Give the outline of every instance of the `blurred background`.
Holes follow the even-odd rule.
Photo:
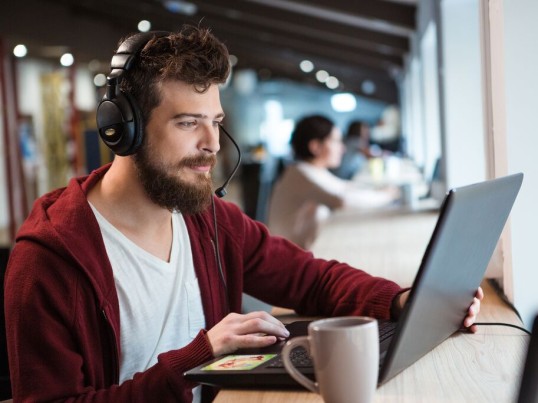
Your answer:
[[[222,91],[222,102],[227,116],[226,126],[240,145],[244,155],[243,164],[234,184],[242,185],[238,192],[229,194],[254,218],[265,221],[267,200],[281,161],[289,156],[288,141],[296,120],[307,114],[324,113],[334,120],[343,131],[352,120],[361,120],[373,128],[380,126],[384,141],[392,141],[394,151],[407,153],[409,147],[404,147],[400,119],[400,91],[398,87],[404,71],[404,58],[410,53],[412,37],[417,28],[417,1],[391,2],[375,0],[355,2],[302,1],[217,1],[125,0],[98,1],[30,0],[23,2],[9,0],[2,8],[1,26],[2,46],[7,64],[4,71],[6,96],[14,102],[7,118],[13,119],[5,131],[16,130],[20,144],[20,162],[24,177],[20,191],[24,216],[36,196],[65,183],[73,175],[86,173],[110,159],[112,155],[99,143],[95,125],[95,108],[103,93],[111,57],[121,37],[137,31],[178,29],[183,23],[200,24],[209,27],[229,47],[233,72]],[[236,158],[235,150],[224,141],[217,180],[231,172]],[[430,155],[416,155],[431,169],[438,150]],[[14,213],[13,222],[18,223],[20,215]]]
[[[427,186],[429,195],[440,200],[448,188],[523,170],[526,178],[511,219],[511,236],[505,234],[502,263],[488,275],[496,278],[526,319],[538,305],[534,289],[528,286],[538,280],[537,270],[531,270],[532,244],[538,223],[534,209],[538,201],[538,169],[534,159],[538,143],[534,118],[536,107],[538,51],[534,38],[538,36],[538,2],[533,0],[190,0],[1,0],[0,19],[0,245],[10,248],[17,230],[37,197],[111,160],[112,156],[97,138],[94,109],[101,98],[113,53],[121,37],[137,31],[178,29],[183,23],[206,25],[229,47],[233,69],[230,79],[222,89],[221,98],[226,115],[226,128],[236,139],[245,155],[228,197],[239,204],[249,216],[264,222],[267,200],[281,163],[289,158],[288,140],[298,118],[318,112],[331,117],[344,132],[351,120],[362,120],[371,127],[371,140],[390,151],[390,156],[411,162]],[[222,157],[216,173],[217,181],[226,178],[236,162],[236,151],[223,140]],[[399,166],[382,159],[382,174],[389,174],[388,167]]]

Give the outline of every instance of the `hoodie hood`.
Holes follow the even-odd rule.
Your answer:
[[[95,217],[87,200],[87,193],[103,176],[109,168],[110,163],[94,171],[88,176],[71,179],[67,187],[61,188],[44,195],[36,200],[31,213],[19,230],[16,237],[16,243],[23,242],[35,242],[55,253],[71,267],[80,269],[86,274],[98,294],[99,300],[106,299],[116,290],[110,289],[110,285],[114,285],[112,269],[108,258],[103,268],[103,256],[106,256],[106,251],[99,227]],[[87,251],[98,249],[99,253],[88,254]],[[102,270],[87,270],[91,267],[100,267]],[[93,244],[88,248],[84,247],[89,243]]]

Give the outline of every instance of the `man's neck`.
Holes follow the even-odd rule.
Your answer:
[[[127,237],[142,248],[164,260],[168,259],[172,240],[171,219],[172,215],[170,211],[157,205],[150,200],[138,178],[133,162],[128,158],[121,158],[116,157],[109,170],[99,182],[88,192],[88,200],[99,212],[104,218]]]

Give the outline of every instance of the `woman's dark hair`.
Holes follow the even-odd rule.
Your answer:
[[[334,123],[329,119],[320,115],[315,115],[302,118],[297,124],[291,136],[290,142],[296,159],[307,161],[313,158],[314,156],[309,149],[308,145],[311,140],[318,140],[322,141],[328,137],[334,127]]]
[[[140,109],[144,122],[148,122],[152,110],[159,105],[161,100],[160,93],[160,84],[168,80],[179,80],[193,85],[194,89],[202,94],[213,84],[220,84],[225,82],[230,72],[229,54],[226,46],[211,33],[209,29],[188,25],[184,25],[179,32],[171,32],[169,35],[152,39],[145,46],[135,60],[132,68],[124,74],[121,83],[121,90],[128,93],[134,100]]]
[[[362,121],[356,120],[350,123],[347,129],[346,135],[346,139],[348,137],[361,137],[362,133],[362,127],[366,125],[366,123]]]

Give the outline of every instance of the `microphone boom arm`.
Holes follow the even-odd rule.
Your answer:
[[[215,190],[215,194],[220,198],[224,197],[227,193],[226,188],[233,177],[237,171],[240,165],[241,161],[241,151],[238,145],[231,135],[226,131],[222,125],[219,125],[219,127],[231,141],[236,149],[238,154],[238,158],[235,166],[232,172],[222,186],[221,186]]]

